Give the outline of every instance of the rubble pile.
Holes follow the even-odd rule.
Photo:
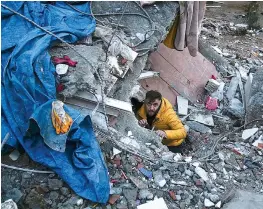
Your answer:
[[[252,88],[253,84],[252,75],[262,70],[263,47],[259,45],[250,48],[262,35],[262,30],[253,31],[243,24],[230,23],[226,20],[207,17],[204,21],[200,38],[213,46],[213,50],[226,60],[234,68],[228,69],[228,75],[223,74],[217,78],[213,76],[206,85],[207,100],[201,104],[192,104],[182,97],[179,97],[176,109],[188,133],[182,154],[176,154],[168,151],[167,147],[161,144],[161,139],[150,130],[146,130],[134,125],[137,122],[132,112],[118,116],[119,124],[113,128],[106,125],[104,115],[93,124],[94,131],[103,153],[110,177],[110,197],[106,205],[102,205],[88,201],[78,196],[54,173],[48,174],[3,169],[2,176],[2,196],[1,202],[12,199],[4,204],[8,205],[17,203],[19,208],[87,208],[106,209],[147,208],[142,205],[149,203],[148,207],[176,209],[193,208],[220,208],[228,204],[234,197],[238,189],[248,190],[252,192],[263,193],[263,126],[251,117],[247,122],[246,117],[251,95],[256,95]],[[93,36],[75,45],[74,50],[63,44],[58,44],[49,50],[57,67],[57,82],[64,85],[57,85],[58,90],[65,98],[65,103],[78,102],[80,108],[88,99],[78,92],[90,92],[94,95],[103,93],[108,96],[127,102],[130,96],[137,93],[142,99],[138,86],[137,79],[146,65],[147,55],[141,52],[153,50],[153,46],[157,44],[160,40],[156,38],[156,34],[152,37],[140,31],[131,31],[131,37],[119,29],[115,31],[113,27],[98,26]],[[43,166],[33,163],[27,154],[17,150],[3,157],[2,162],[16,166],[42,170]],[[148,43],[152,48],[136,49],[136,42],[141,40],[143,48]],[[149,14],[158,16],[159,7],[155,5]],[[222,45],[223,37],[231,37],[223,48]],[[94,8],[94,12],[103,8],[108,2]],[[114,25],[111,18],[105,19],[110,26]],[[118,12],[119,8],[114,1],[112,8]],[[76,51],[85,58],[78,58]],[[137,21],[132,21],[132,25],[138,25]],[[160,25],[166,18],[159,20]],[[144,43],[146,37],[150,42]],[[250,50],[241,50],[242,47]],[[262,116],[256,119],[263,120]],[[257,117],[261,114],[259,109]],[[135,93],[131,89],[137,89]],[[161,10],[166,6],[162,5]]]

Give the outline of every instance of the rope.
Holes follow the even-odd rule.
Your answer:
[[[37,173],[48,174],[52,174],[55,172],[49,171],[44,171],[36,170],[21,168],[13,166],[8,165],[1,163],[1,167],[3,167],[16,170],[27,172]]]

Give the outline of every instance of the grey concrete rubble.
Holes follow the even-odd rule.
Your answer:
[[[179,116],[184,116],[183,122],[188,131],[188,136],[183,146],[183,155],[169,152],[167,147],[162,144],[160,138],[152,131],[139,127],[138,122],[133,113],[130,103],[131,96],[142,102],[146,94],[138,82],[143,72],[150,72],[147,63],[147,52],[144,56],[139,49],[154,51],[159,42],[164,39],[174,19],[179,6],[176,2],[159,2],[145,7],[153,23],[147,19],[135,15],[129,16],[124,15],[106,57],[107,46],[120,17],[116,16],[99,16],[98,19],[105,22],[106,28],[97,27],[96,35],[88,45],[81,43],[74,44],[74,49],[83,55],[90,63],[77,56],[73,50],[61,44],[50,49],[50,53],[54,56],[62,57],[66,54],[78,63],[76,67],[68,67],[67,72],[64,68],[60,78],[67,87],[60,93],[66,98],[66,102],[72,101],[72,106],[86,115],[91,115],[95,134],[100,145],[110,178],[110,195],[118,195],[118,200],[113,204],[102,205],[93,203],[78,196],[55,174],[39,174],[2,168],[1,193],[2,208],[15,209],[16,203],[19,208],[67,208],[71,209],[86,208],[104,209],[149,208],[189,209],[218,208],[262,208],[263,184],[262,174],[263,162],[263,125],[261,121],[251,122],[256,119],[262,119],[263,111],[263,75],[262,64],[263,42],[259,41],[263,34],[240,24],[246,24],[244,18],[233,16],[230,11],[226,18],[218,8],[210,8],[203,23],[200,38],[200,52],[216,65],[219,74],[218,83],[210,81],[207,94],[219,100],[219,107],[214,111],[206,110],[204,104],[191,104],[185,99],[178,95],[178,108]],[[45,166],[34,163],[26,153],[21,152],[14,162],[6,155],[2,155],[2,162],[20,167],[41,169]],[[124,8],[125,2],[93,2],[93,14],[119,12]],[[105,118],[103,107],[99,105],[97,112],[93,112],[98,102],[95,98],[91,99],[86,94],[101,96],[101,86],[105,93],[107,118],[113,117],[117,118],[117,122],[109,128]],[[143,11],[133,2],[128,2],[128,11],[138,13]],[[152,29],[152,23],[161,31],[146,36],[145,32]],[[103,81],[101,85],[98,80],[94,71],[98,71]],[[146,38],[150,38],[137,47],[132,47]],[[224,2],[220,8],[229,11]],[[154,76],[151,72],[146,76]],[[2,205],[12,204],[12,207]],[[220,11],[220,18],[216,17]],[[211,46],[217,46],[210,50]],[[109,104],[107,98],[111,99]]]

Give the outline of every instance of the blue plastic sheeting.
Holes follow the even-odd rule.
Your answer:
[[[108,172],[103,159],[100,148],[94,135],[90,118],[81,116],[76,110],[64,106],[66,112],[75,120],[68,134],[66,134],[67,140],[66,148],[65,152],[60,152],[53,150],[44,143],[43,136],[50,134],[56,139],[57,135],[53,132],[50,132],[52,124],[51,119],[51,103],[56,98],[55,77],[55,68],[51,60],[47,50],[56,41],[56,38],[46,33],[21,17],[1,7],[2,24],[1,26],[2,34],[1,38],[2,42],[1,50],[2,54],[1,63],[1,74],[2,78],[1,89],[2,114],[1,117],[2,129],[1,134],[2,140],[8,131],[11,134],[7,144],[15,147],[21,144],[32,160],[47,166],[53,170],[80,196],[95,202],[106,203],[109,196],[109,181]],[[91,16],[83,15],[71,8],[63,2],[57,2],[53,5],[42,2],[0,2],[3,4],[24,15],[46,29],[52,32],[64,40],[70,43],[74,42],[91,34],[95,29],[95,21]],[[90,13],[88,2],[83,4],[74,6],[83,12]],[[46,133],[47,129],[50,133]]]

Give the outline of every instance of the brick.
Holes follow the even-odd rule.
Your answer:
[[[176,197],[175,192],[171,191],[169,191],[169,193],[170,197],[174,200],[176,200]]]
[[[112,206],[120,197],[120,195],[111,195],[108,201]]]

